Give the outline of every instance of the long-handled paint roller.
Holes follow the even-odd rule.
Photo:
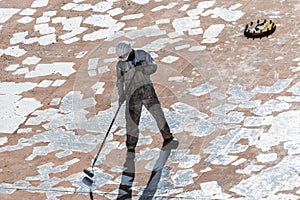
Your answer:
[[[120,109],[122,105],[123,104],[119,104],[118,108],[116,112],[108,129],[105,136],[103,141],[95,157],[91,167],[91,170],[87,169],[84,169],[83,172],[89,177],[86,177],[84,178],[90,180],[85,180],[85,184],[89,186],[91,186],[93,184],[93,180],[89,179],[95,176],[94,175],[94,167],[97,160],[103,147],[108,135],[109,134],[112,127],[115,121]],[[138,70],[135,70],[133,75],[128,86],[126,91],[125,92],[125,96],[130,88],[134,78],[137,71]]]

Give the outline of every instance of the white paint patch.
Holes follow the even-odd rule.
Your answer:
[[[247,116],[246,118],[245,116],[244,122],[244,126],[253,127],[258,127],[262,126],[271,125],[273,120],[273,116],[260,117],[258,116]]]
[[[139,19],[145,16],[144,15],[143,13],[139,13],[137,14],[126,15],[121,18],[121,20],[125,20],[123,21],[128,20]]]
[[[223,104],[221,105],[220,105],[211,109],[210,108],[210,112],[211,112],[218,115],[224,115],[230,111],[234,110],[237,106],[236,105],[228,104]]]
[[[204,2],[200,2],[197,6],[197,8],[187,11],[187,14],[190,16],[198,16],[204,13],[203,12],[203,11],[208,8],[213,6],[215,3],[215,1],[202,1]]]
[[[250,111],[256,115],[263,116],[265,116],[271,114],[274,112],[280,112],[286,110],[288,110],[292,105],[288,103],[278,100],[270,99],[270,100],[263,104],[259,106],[252,110]]]
[[[277,80],[272,86],[258,86],[253,89],[252,92],[267,93],[279,93],[283,91],[283,90],[289,86],[289,84],[294,80],[292,79],[281,79]]]
[[[260,154],[256,157],[258,162],[264,163],[271,162],[277,160],[277,153],[271,153],[267,154]]]
[[[7,49],[3,51],[4,54],[9,55],[15,57],[20,57],[27,53],[28,52],[23,49],[21,49],[20,50],[19,45],[15,46],[11,46],[7,48]]]
[[[208,10],[201,15],[206,16],[213,14],[212,17],[216,18],[219,17],[226,21],[227,21],[231,22],[236,21],[242,17],[245,13],[241,11],[229,10],[225,8],[222,8],[218,7],[212,10]]]
[[[208,153],[212,154],[206,160],[207,162],[211,162],[216,161],[216,163],[225,163],[229,164],[231,160],[232,161],[238,157],[236,156],[232,156],[228,154],[234,154],[246,151],[248,149],[249,145],[254,145],[258,143],[258,139],[262,134],[263,130],[262,129],[258,129],[236,128],[237,129],[230,130],[226,135],[218,136],[210,142],[213,145],[203,150],[207,153]],[[240,140],[241,138],[248,139],[249,143],[248,145],[237,144]]]
[[[186,77],[182,76],[176,76],[174,77],[170,77],[169,76],[168,81],[172,81],[171,82],[173,81],[178,82],[193,82],[193,79],[191,78]]]
[[[300,58],[296,58],[291,61],[295,62],[299,62],[300,60]]]
[[[77,37],[73,37],[73,38],[65,40],[64,41],[65,44],[70,44],[80,40],[81,39]]]
[[[271,127],[268,132],[262,134],[260,137],[259,141],[256,142],[256,147],[261,149],[263,151],[267,151],[271,149],[271,147],[290,141],[299,141],[300,139],[300,134],[299,136],[300,129],[299,125],[300,117],[300,112],[298,111],[286,111],[288,112],[283,112],[274,117],[273,123],[272,123]],[[292,147],[294,146],[289,146]]]
[[[208,182],[200,183],[201,190],[202,190],[205,196],[208,195],[206,196],[211,196],[222,192],[222,188],[220,187],[216,181],[210,181],[212,182]]]
[[[188,44],[184,44],[186,45],[177,46],[176,45],[175,50],[180,50],[185,49],[190,47],[190,45]]]
[[[28,31],[26,31],[22,32],[14,33],[12,38],[10,40],[10,44],[12,45],[23,42],[25,41],[25,37],[28,35]]]
[[[242,6],[242,4],[240,3],[236,3],[238,4],[235,4],[229,7],[229,10],[235,10]]]
[[[252,100],[254,101],[249,101],[243,102],[238,106],[241,108],[248,108],[248,109],[257,107],[258,106],[261,104],[261,100]]]
[[[248,165],[245,169],[241,170],[240,169],[236,170],[236,173],[250,175],[253,171],[256,172],[261,171],[261,169],[265,166],[261,165]]]
[[[113,19],[111,16],[107,15],[91,15],[91,16],[87,18],[82,22],[84,23],[94,25],[94,26],[105,27],[107,28],[113,26],[111,25],[116,24],[117,20]]]
[[[0,146],[3,145],[8,142],[8,138],[6,137],[1,137],[0,140]]]
[[[80,52],[75,54],[75,57],[78,58],[82,58],[89,52],[87,51],[82,51]]]
[[[52,83],[54,84],[51,84],[51,86],[56,87],[58,87],[62,85],[67,81],[65,80],[56,80]]]
[[[125,23],[118,23],[113,25],[107,29],[101,29],[92,33],[84,35],[83,38],[84,41],[94,41],[99,39],[103,39],[112,37],[112,38],[114,37],[114,33],[122,29],[125,25]]]
[[[178,10],[181,11],[186,11],[190,6],[190,4],[185,4]]]
[[[300,153],[300,146],[298,141],[287,141],[289,142],[285,142],[284,145],[284,149],[286,149],[287,150],[289,155],[296,155]]]
[[[179,58],[180,57],[170,56],[166,56],[168,57],[164,57],[164,58],[160,60],[165,63],[169,63],[169,64],[174,62],[178,60]]]
[[[247,199],[262,199],[266,198],[271,199],[275,198],[267,198],[272,195],[277,194],[281,191],[291,191],[300,186],[299,176],[300,170],[300,156],[287,156],[282,159],[282,161],[276,165],[263,170],[259,173],[257,175],[253,175],[247,179],[242,180],[242,181],[232,188],[231,187],[230,191],[242,196],[242,198]],[[284,199],[290,199],[288,198],[281,198]]]
[[[193,88],[187,90],[191,93],[189,94],[191,94],[195,96],[201,96],[209,93],[215,89],[217,88],[217,87],[207,84],[202,84]]]
[[[37,38],[37,42],[41,45],[44,46],[56,43],[56,34],[48,34],[50,35],[46,35],[39,38]]]
[[[188,30],[188,34],[191,35],[199,35],[203,33],[203,29],[202,28],[198,28],[196,29],[192,29]]]
[[[95,94],[102,94],[104,91],[104,87],[102,87],[106,84],[103,82],[99,82],[95,83],[91,88],[95,91]]]
[[[21,9],[7,8],[0,8],[0,23],[4,23],[8,20],[14,15],[18,13],[20,10]]]
[[[70,10],[76,7],[77,6],[79,5],[75,3],[68,3],[61,7],[62,10]]]
[[[193,169],[189,169],[185,170],[178,170],[175,175],[174,175],[171,177],[176,187],[177,186],[186,186],[191,184],[194,183],[193,178],[193,177],[197,177],[198,176],[194,171]]]
[[[198,28],[200,27],[200,19],[199,21],[198,17],[185,17],[181,18],[177,18],[172,22],[173,28],[174,26],[175,31],[181,33],[182,35],[184,31],[187,31],[191,29]]]
[[[0,111],[0,121],[2,122],[0,128],[0,132],[5,133],[13,133],[18,129],[19,125],[23,123],[26,119],[27,115],[31,113],[38,108],[42,106],[42,104],[38,101],[33,98],[23,98],[21,97],[23,96],[6,94],[7,95],[0,95],[0,104],[2,105],[2,109]]]
[[[136,27],[126,27],[122,30],[125,31],[131,31],[139,29],[135,26]]]
[[[193,52],[196,51],[202,51],[206,49],[206,46],[200,46],[202,45],[198,46],[193,46],[189,48],[189,51]]]
[[[107,12],[110,16],[116,16],[120,14],[125,13],[123,12],[125,11],[120,8],[117,8],[113,9]]]
[[[72,62],[56,62],[52,64],[38,64],[34,70],[30,72],[25,75],[25,78],[30,78],[42,76],[45,76],[58,73],[62,75],[63,76],[68,76],[76,72],[73,68],[73,66],[76,64]]]
[[[19,129],[17,130],[17,134],[23,134],[32,132],[32,128],[22,128],[24,129]]]
[[[18,14],[23,15],[30,16],[33,15],[37,10],[36,9],[28,8],[25,9]]]
[[[82,11],[80,12],[85,11],[86,11],[92,8],[93,6],[90,4],[81,4],[77,6],[72,9],[72,10],[77,11]]]
[[[170,9],[174,7],[179,3],[176,2],[173,2],[169,3],[170,4],[163,6],[165,5],[161,5],[157,7],[152,9],[152,10],[150,11],[155,12],[165,9]]]
[[[224,24],[215,24],[211,25],[208,29],[206,29],[203,36],[204,40],[203,39],[202,43],[214,43],[218,41],[218,39],[216,37],[221,33],[225,26]]]
[[[277,99],[281,101],[284,101],[290,103],[296,102],[300,102],[300,96],[280,96],[275,99]]]
[[[45,80],[41,81],[38,85],[38,87],[45,87],[43,88],[48,87],[49,87],[53,81],[51,80]]]
[[[48,1],[50,0],[37,0],[33,1],[33,2],[31,6],[33,8],[37,8],[44,7],[48,5]]]
[[[99,67],[98,70],[99,75],[100,74],[110,71],[111,70],[107,67],[109,66],[102,66],[104,67]]]
[[[26,82],[19,83],[9,82],[1,82],[0,85],[0,95],[3,94],[20,94],[24,92],[28,91],[36,87],[37,85],[36,83]]]
[[[142,5],[148,4],[150,0],[131,0],[132,2]]]
[[[16,71],[11,74],[15,75],[20,75],[25,74],[29,72],[29,68],[27,67],[22,67],[24,68],[20,68],[16,70]]]
[[[199,172],[203,173],[207,172],[212,171],[212,168],[211,167],[207,167]]]
[[[85,1],[87,0],[73,0],[74,3],[80,3]]]
[[[90,58],[88,61],[88,70],[95,70],[97,68],[98,64],[99,58]]]
[[[297,83],[287,90],[287,92],[290,92],[295,95],[300,95],[300,82]]]
[[[111,9],[113,5],[113,3],[111,2],[100,2],[98,3],[92,7],[92,8],[94,12],[105,12]]]
[[[38,17],[36,20],[36,24],[46,23],[50,22],[50,17],[48,16],[40,16],[42,17]]]
[[[64,43],[71,43],[75,41],[77,41],[81,38],[75,37],[75,36],[80,34],[86,31],[87,30],[89,29],[87,28],[77,26],[79,27],[75,28],[73,28],[75,29],[70,32],[68,32],[60,36],[59,35],[59,39],[65,40],[64,41]]]
[[[46,17],[52,17],[56,15],[57,13],[57,11],[45,11],[44,13],[43,11],[43,16]]]
[[[34,30],[39,32],[41,35],[45,35],[55,33],[55,28],[53,27],[49,27],[49,25],[48,24],[43,22],[42,24],[38,24],[34,25]]]
[[[222,189],[215,180],[210,182],[205,182],[200,184],[201,190],[194,190],[190,192],[180,192],[180,194],[176,197],[179,197],[179,199],[185,198],[188,199],[192,197],[194,199],[201,199],[205,200],[212,199],[228,199],[232,196],[228,194],[222,192]]]
[[[150,37],[154,36],[165,35],[166,33],[166,31],[160,30],[158,26],[156,25],[152,25],[154,26],[144,27],[143,29],[137,30],[132,31],[125,34],[126,37],[132,39],[132,40],[141,37]],[[168,42],[172,41],[166,38],[162,38],[151,42],[151,43],[144,46],[145,47],[141,47],[145,49],[145,50],[152,51],[150,50],[155,51],[154,49],[161,49],[163,46],[164,42]]]
[[[38,39],[38,37],[33,37],[35,38],[30,38],[25,40],[24,44],[32,44],[36,42],[38,42],[39,37]]]
[[[174,150],[171,154],[169,160],[170,158],[170,161],[175,163],[179,163],[178,167],[181,168],[192,168],[195,164],[199,163],[200,159],[200,155],[189,155],[189,150]]]
[[[55,106],[59,105],[61,100],[61,98],[53,98],[50,103],[50,105]]]
[[[181,193],[176,196],[178,198],[173,198],[176,199],[181,199],[185,198],[187,199],[193,197],[193,199],[202,200],[207,200],[211,198],[209,197],[204,195],[202,190],[192,190],[194,191],[185,192],[181,191],[178,193]]]
[[[172,32],[167,34],[169,38],[173,38],[171,39],[175,38],[180,37],[184,35],[183,33],[176,32]]]
[[[30,57],[28,57],[24,60],[23,60],[22,64],[27,65],[34,65],[41,61],[41,58],[34,56]]]
[[[34,19],[34,18],[27,16],[24,17],[16,21],[19,23],[26,24],[27,24],[33,21]]]
[[[102,61],[105,63],[110,63],[111,64],[113,62],[117,61],[117,58],[107,58]]]
[[[158,19],[160,20],[156,20],[156,24],[169,24],[170,23],[170,19]]]
[[[79,17],[74,17],[70,18],[62,17],[57,17],[52,19],[52,23],[62,23],[63,27],[63,30],[70,31],[72,31],[77,28],[81,26],[80,25],[82,21],[82,17],[81,16]]]
[[[6,68],[4,69],[7,71],[14,71],[19,67],[21,66],[18,64],[13,64],[11,65],[10,65]]]
[[[300,66],[298,67],[292,67],[290,68],[292,72],[296,72],[300,71]],[[300,65],[299,63],[298,65]]]
[[[197,6],[197,8],[204,9],[206,9],[212,7],[215,3],[217,1],[213,0],[211,1],[206,1],[200,2]]]
[[[241,158],[236,161],[232,163],[232,165],[237,166],[245,162],[246,161],[248,160],[244,158]]]

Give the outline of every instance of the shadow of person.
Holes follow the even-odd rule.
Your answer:
[[[134,152],[130,152],[128,151],[126,156],[126,160],[124,164],[124,170],[122,174],[121,180],[121,184],[120,184],[118,193],[117,200],[127,200],[131,199],[132,195],[132,187],[135,175],[135,163],[134,165],[135,154]]]
[[[158,184],[160,181],[163,169],[171,153],[171,150],[177,148],[179,143],[175,140],[166,146],[163,146],[160,151],[159,156],[154,166],[149,180],[139,200],[149,200],[153,198],[157,190]],[[122,174],[121,183],[119,189],[117,200],[130,200],[132,197],[132,185],[134,180],[135,174],[135,166],[134,161],[135,157],[135,153],[127,152],[127,155],[126,160],[124,164],[124,168],[125,168]]]

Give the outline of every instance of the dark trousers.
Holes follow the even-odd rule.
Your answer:
[[[129,97],[127,97],[126,106],[126,111],[125,115],[126,119],[126,136],[127,134],[126,146],[129,148],[135,148],[137,144],[139,135],[139,129],[138,127],[140,120],[142,109],[143,104],[154,118],[159,129],[164,139],[168,139],[168,138],[172,137],[169,126],[166,120],[159,101],[153,86],[150,84],[141,87],[134,91],[134,93]]]

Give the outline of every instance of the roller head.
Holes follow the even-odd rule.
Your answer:
[[[93,182],[93,180],[92,180],[88,177],[84,177],[82,181],[85,185],[90,186],[88,187],[92,186]]]

